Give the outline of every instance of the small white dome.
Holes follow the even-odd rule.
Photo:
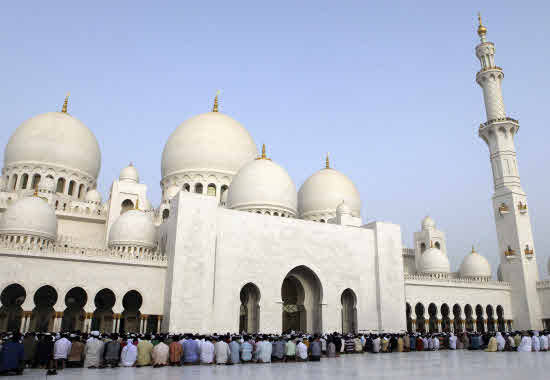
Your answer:
[[[128,166],[122,169],[119,176],[119,180],[122,181],[135,183],[139,183],[139,175],[137,170],[133,165],[131,162]]]
[[[336,209],[336,213],[339,215],[349,215],[352,213],[351,210],[343,200],[338,206]]]
[[[249,133],[239,122],[228,116],[218,112],[208,112],[192,117],[181,124],[169,137],[163,151],[161,169],[163,178],[178,173],[189,171],[214,171],[234,175],[242,166],[256,157],[258,153],[255,143]]]
[[[304,219],[317,214],[329,214],[333,216],[338,205],[343,201],[351,210],[351,214],[356,217],[360,217],[361,203],[360,196],[358,190],[350,179],[339,171],[329,168],[325,168],[315,173],[307,179],[301,187],[298,194],[298,205],[300,217]]]
[[[55,192],[56,188],[56,184],[54,179],[52,177],[46,176],[41,178],[38,184],[38,190],[40,191],[51,192]]]
[[[132,209],[119,216],[111,228],[109,235],[109,246],[140,246],[149,248],[153,248],[155,245],[156,230],[151,218],[151,217],[144,212],[139,210]]]
[[[227,202],[227,207],[233,209],[247,210],[248,209],[266,209],[275,211],[280,210],[295,216],[297,209],[297,197],[296,186],[286,171],[279,165],[268,159],[258,159],[250,162],[241,168],[233,179],[230,187],[228,191]]]
[[[6,167],[16,164],[20,165],[28,163],[33,165],[37,163],[54,165],[66,169],[72,169],[85,173],[96,180],[100,169],[101,157],[98,142],[94,135],[81,121],[66,113],[60,112],[49,112],[31,118],[19,126],[10,138],[5,150],[4,162]]]
[[[102,197],[98,190],[96,189],[92,189],[88,191],[85,196],[85,200],[86,202],[90,202],[101,203],[102,201]]]
[[[449,261],[447,257],[440,249],[434,248],[428,248],[422,255],[420,264],[422,273],[450,273],[450,265]]]
[[[57,237],[57,220],[54,209],[42,198],[35,196],[31,196],[20,199],[13,203],[3,214],[0,224],[0,234],[30,235],[40,237],[46,239],[55,241]]]
[[[180,189],[177,185],[172,185],[167,189],[165,194],[166,200],[170,200],[179,193]]]
[[[422,221],[422,230],[427,230],[436,228],[435,227],[435,222],[430,216],[426,216]]]
[[[464,259],[460,267],[460,276],[463,277],[468,278],[491,277],[492,274],[489,262],[488,263],[487,259],[480,255],[472,248],[472,252],[469,253]]]

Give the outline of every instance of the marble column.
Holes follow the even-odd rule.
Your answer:
[[[450,330],[453,334],[455,332],[454,329],[454,319],[450,319]]]
[[[163,317],[164,316],[160,315],[158,316],[157,327],[157,333],[160,333],[161,332],[161,328]]]

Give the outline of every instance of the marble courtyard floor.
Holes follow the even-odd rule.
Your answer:
[[[550,352],[540,353],[519,353],[515,352],[489,353],[477,351],[461,351],[422,352],[381,354],[355,354],[333,359],[322,359],[320,363],[311,362],[305,363],[290,363],[256,364],[225,366],[197,366],[169,367],[154,369],[150,367],[105,369],[66,369],[51,377],[52,380],[172,380],[180,379],[207,380],[213,379],[242,380],[254,379],[265,380],[327,380],[385,378],[394,380],[405,379],[469,379],[497,380],[510,379],[529,380],[550,379]],[[46,370],[26,370],[24,374],[12,379],[45,379]]]

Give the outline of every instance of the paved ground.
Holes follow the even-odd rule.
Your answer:
[[[334,359],[322,359],[320,363],[290,363],[258,364],[223,366],[191,366],[154,369],[150,367],[106,369],[66,369],[50,380],[173,380],[179,379],[206,380],[212,379],[239,380],[257,379],[262,380],[329,380],[386,378],[394,380],[407,379],[476,379],[491,380],[495,379],[534,380],[550,380],[550,352],[540,353],[519,353],[515,352],[493,353],[460,350],[456,351],[424,352],[381,354],[356,354]],[[12,379],[45,379],[45,370],[26,370],[23,376]]]

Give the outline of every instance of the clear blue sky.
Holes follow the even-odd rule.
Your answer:
[[[447,234],[449,253],[454,271],[473,242],[497,269],[496,233],[491,210],[492,180],[486,145],[476,135],[477,126],[485,120],[481,91],[474,80],[479,64],[475,56],[477,11],[482,10],[490,41],[497,43],[496,63],[505,69],[504,98],[509,116],[519,119],[522,127],[516,140],[523,186],[529,196],[538,261],[545,274],[550,248],[548,182],[548,104],[550,45],[549,2],[485,1],[381,1],[209,1],[106,1],[4,2],[0,13],[1,75],[0,110],[2,117],[0,140],[4,145],[17,126],[32,115],[60,109],[65,93],[71,90],[70,113],[83,121],[97,136],[103,154],[99,188],[104,196],[121,168],[133,160],[154,204],[160,201],[160,159],[165,140],[178,125],[191,116],[209,110],[216,90],[222,88],[221,110],[245,124],[258,145],[266,142],[270,156],[287,169],[298,186],[324,163],[324,153],[330,150],[333,166],[348,175],[361,191],[364,221],[383,220],[401,224],[405,244],[409,246],[422,218],[429,213]]]

